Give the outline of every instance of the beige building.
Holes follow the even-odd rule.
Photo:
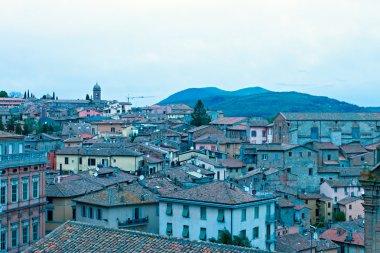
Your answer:
[[[95,148],[91,147],[83,148],[73,148],[64,148],[57,151],[57,155],[56,164],[57,169],[63,173],[68,173],[70,172],[77,173],[81,171],[86,171],[90,169],[94,169],[101,165],[105,167],[115,167],[119,168],[124,171],[134,174],[136,174],[142,165],[143,158],[143,154],[139,152],[130,149],[124,148]]]

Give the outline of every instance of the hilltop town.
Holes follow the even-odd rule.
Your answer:
[[[193,107],[183,103],[158,104],[142,107],[134,107],[131,101],[102,100],[102,87],[96,83],[85,99],[60,99],[54,94],[37,98],[27,90],[22,98],[3,96],[0,100],[0,199],[1,211],[0,252],[267,252],[301,252],[328,253],[363,252],[380,252],[378,235],[380,211],[380,112],[316,112],[311,108],[309,112],[285,112],[279,107],[275,118],[227,116],[220,110],[208,110],[200,99]]]

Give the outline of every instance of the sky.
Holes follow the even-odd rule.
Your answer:
[[[85,98],[86,93],[91,93],[93,85],[97,82],[101,85],[103,98],[125,101],[127,96],[152,96],[148,98],[131,100],[137,106],[153,104],[178,91],[188,88],[213,86],[228,90],[234,90],[247,87],[258,86],[275,91],[296,91],[331,97],[364,106],[380,106],[378,96],[380,89],[380,0],[186,0],[55,0],[0,0],[0,90],[25,92],[26,88],[38,96],[54,91],[59,98]]]

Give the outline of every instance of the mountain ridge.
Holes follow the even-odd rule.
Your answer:
[[[157,103],[161,105],[176,103],[183,103],[193,107],[198,99],[201,99],[207,108],[211,110],[223,110],[226,116],[245,116],[249,117],[258,116],[269,118],[273,117],[279,112],[376,112],[380,112],[380,107],[363,107],[335,99],[324,96],[317,96],[294,91],[282,92],[271,91],[257,86],[255,87],[250,87],[233,91],[228,91],[220,89],[216,87],[196,88],[186,89],[173,94],[167,98]]]

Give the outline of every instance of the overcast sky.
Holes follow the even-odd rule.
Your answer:
[[[306,0],[246,0],[119,0],[26,1],[20,0],[0,0],[0,88],[9,91],[23,91],[28,88],[38,96],[55,91],[59,98],[84,98],[86,93],[90,93],[96,81],[102,86],[103,98],[125,100],[128,94],[132,96],[156,96],[152,98],[136,100],[135,105],[153,104],[173,93],[186,88],[212,86],[230,90],[253,86],[259,86],[276,91],[296,91],[327,96],[366,106],[379,106],[380,78],[380,1],[358,0]]]

